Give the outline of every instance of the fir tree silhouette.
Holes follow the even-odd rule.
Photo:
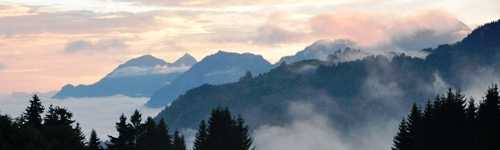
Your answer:
[[[100,139],[97,136],[97,132],[96,134],[95,130],[92,130],[90,136],[89,141],[86,147],[86,150],[103,150],[103,148],[102,148]]]
[[[194,145],[194,150],[249,150],[252,144],[252,140],[248,134],[248,128],[241,117],[237,118],[233,118],[230,112],[227,108],[217,108],[212,111],[210,117],[208,121],[208,126],[206,126],[204,121],[201,122]]]

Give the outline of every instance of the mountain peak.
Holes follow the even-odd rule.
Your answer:
[[[315,42],[309,46],[305,48],[305,51],[309,50],[312,51],[318,51],[331,50],[335,51],[340,50],[347,48],[353,48],[357,47],[357,44],[355,42],[348,39],[339,39],[335,40],[319,40]]]
[[[225,55],[238,54],[238,53],[231,52],[222,50],[218,50],[220,51],[216,51],[218,52],[212,55]]]
[[[119,66],[119,68],[135,66],[136,67],[150,66],[163,65],[167,64],[164,60],[157,58],[151,55],[147,54],[148,55],[145,55],[138,57],[132,59]]]
[[[284,62],[291,63],[292,63],[304,60],[312,59],[327,60],[329,55],[331,55],[339,51],[350,48],[350,49],[354,48],[354,49],[358,47],[356,43],[350,40],[346,39],[338,39],[336,40],[319,40],[308,46],[303,50],[296,53],[295,55],[283,57],[278,63]]]
[[[196,62],[197,64],[197,61],[193,56],[188,53],[186,53],[181,57],[179,58],[172,64],[177,65],[191,66],[194,65]]]

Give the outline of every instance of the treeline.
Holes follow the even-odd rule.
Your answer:
[[[38,96],[34,95],[24,113],[19,117],[15,119],[12,119],[8,116],[4,115],[0,116],[0,149],[5,150],[56,150],[54,149],[80,150],[85,148],[84,136],[81,131],[79,124],[72,119],[72,113],[63,108],[55,106],[50,106],[43,117],[42,114],[45,110]]]
[[[129,118],[122,114],[116,124],[117,136],[109,136],[109,141],[101,141],[98,137],[96,132],[93,129],[87,141],[78,123],[72,119],[73,114],[66,109],[61,107],[51,105],[46,111],[39,98],[36,94],[30,101],[29,105],[21,116],[14,119],[6,115],[0,115],[0,150],[187,150],[184,136],[177,131],[170,135],[167,125],[163,120],[155,121],[153,118],[149,117],[143,122],[141,113],[136,110]],[[252,143],[247,126],[241,117],[234,117],[227,108],[216,108],[212,112],[208,121],[201,121],[195,141],[193,144],[193,150],[219,150],[223,149],[240,150],[247,150],[251,149]]]
[[[430,101],[422,108],[414,104],[408,116],[400,124],[398,133],[394,138],[392,150],[441,150],[445,149],[462,150],[468,150],[472,149],[479,150],[496,150],[500,149],[500,101],[498,87],[495,85],[486,91],[485,95],[482,101],[477,105],[473,99],[467,101],[464,95],[457,91],[449,90],[445,95],[436,97],[435,101]]]

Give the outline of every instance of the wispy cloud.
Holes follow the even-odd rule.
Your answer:
[[[5,65],[0,63],[0,71],[2,71],[7,67]]]
[[[26,15],[20,15],[4,17],[0,17],[0,35],[11,35],[11,36],[27,34],[55,33],[78,34],[86,34],[98,32],[98,33],[117,32],[138,32],[147,30],[160,29],[155,22],[155,12],[141,13],[98,13],[87,11],[66,11],[64,12],[35,12],[34,14]]]
[[[66,44],[65,49],[64,47],[65,52],[71,53],[86,52],[101,52],[125,50],[129,47],[128,46],[123,40],[119,39],[105,39],[103,40],[93,41],[83,40],[79,40],[70,42]]]

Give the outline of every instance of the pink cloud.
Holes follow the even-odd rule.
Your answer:
[[[160,24],[156,23],[155,16],[159,16],[158,12],[130,13],[98,13],[87,11],[66,11],[62,12],[37,12],[33,14],[13,16],[0,17],[0,35],[7,35],[11,36],[15,35],[26,34],[54,33],[75,34],[103,33],[116,32],[142,32],[150,30],[159,29],[162,27]]]
[[[360,44],[365,45],[369,45],[377,43],[384,40],[386,38],[386,30],[388,22],[384,20],[382,16],[378,16],[373,14],[357,12],[339,12],[335,13],[320,14],[316,16],[309,20],[310,25],[312,32],[315,36],[326,38],[345,38],[354,40]]]
[[[304,22],[293,23],[289,20],[283,19],[284,14],[278,15],[282,17],[275,16],[262,26],[256,30],[256,35],[253,39],[258,44],[282,44],[306,41],[313,41],[321,39],[349,39],[354,41],[364,47],[381,47],[395,49],[418,50],[425,48],[436,46],[440,44],[453,43],[464,37],[470,30],[466,25],[453,16],[443,11],[432,10],[414,15],[406,16],[399,16],[391,14],[373,13],[358,11],[338,11],[330,13],[325,13],[313,16]],[[293,27],[300,27],[294,29]]]
[[[116,0],[114,1],[132,2],[137,4],[146,5],[156,5],[177,6],[235,6],[252,5],[256,5],[273,4],[289,2],[297,2],[297,0],[251,0],[253,1],[245,0]]]

